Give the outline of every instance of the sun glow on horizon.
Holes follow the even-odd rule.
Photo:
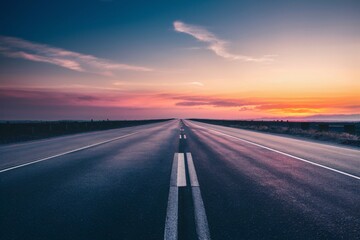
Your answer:
[[[74,25],[69,29],[60,19],[50,19],[46,28],[39,24],[37,32],[32,33],[27,30],[33,26],[26,20],[32,12],[22,12],[24,19],[6,15],[5,19],[13,24],[0,33],[0,94],[2,111],[0,119],[54,119],[109,118],[113,119],[175,117],[185,118],[192,117],[239,119],[305,117],[316,115],[350,115],[360,120],[360,19],[358,3],[320,5],[314,2],[273,5],[249,3],[217,3],[207,9],[197,3],[192,3],[193,11],[188,12],[164,3],[171,10],[167,14],[160,9],[143,18],[139,16],[136,21],[127,15],[122,5],[113,1],[109,10],[124,18],[115,18],[98,10],[105,6],[100,5],[93,9],[93,19],[103,19],[96,24],[83,24],[84,19],[73,13]],[[48,29],[52,26],[63,26],[63,32],[48,34]],[[223,15],[217,11],[221,8],[227,14]],[[13,32],[15,24],[19,32]],[[137,11],[145,6],[136,6]],[[219,14],[218,18],[213,18],[214,14]],[[16,5],[8,4],[10,9]]]

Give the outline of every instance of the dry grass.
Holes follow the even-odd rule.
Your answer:
[[[360,147],[360,136],[354,135],[347,133],[334,132],[326,131],[319,131],[311,129],[312,130],[303,130],[299,128],[280,127],[274,126],[258,125],[260,126],[251,125],[243,126],[235,125],[231,126],[234,127],[258,131],[275,133],[292,135],[309,138],[318,140],[327,141],[350,145]]]

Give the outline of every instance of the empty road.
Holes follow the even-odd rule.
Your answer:
[[[185,120],[170,120],[170,121],[125,128],[65,136],[23,143],[0,146],[0,239],[197,239],[360,239],[360,150],[352,148],[320,143]]]

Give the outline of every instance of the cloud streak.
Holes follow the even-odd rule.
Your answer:
[[[79,53],[59,48],[49,46],[49,45],[35,43],[18,38],[5,36],[0,36],[0,54],[8,57],[25,59],[27,60],[47,63],[80,72],[94,73],[108,76],[112,76],[117,71],[121,71],[125,70],[132,71],[152,71],[153,69],[145,67],[133,65],[119,63],[89,55]]]
[[[189,82],[185,84],[192,85],[202,87],[205,85],[201,82],[195,81],[191,82]]]
[[[259,58],[249,56],[234,54],[229,52],[227,48],[228,42],[219,38],[214,34],[210,32],[206,29],[200,26],[197,26],[184,23],[180,21],[175,21],[173,24],[175,31],[183,33],[190,35],[196,39],[201,42],[207,43],[207,49],[211,50],[217,55],[223,58],[231,60],[239,60],[249,62],[270,62],[274,60],[274,55],[265,55]]]
[[[168,96],[172,99],[178,101],[174,104],[177,106],[197,107],[202,106],[207,106],[225,108],[234,108],[252,105],[253,103],[245,99],[234,99],[222,98],[210,96],[183,96],[179,95],[181,96]],[[166,97],[166,95],[163,96]]]
[[[290,98],[288,99],[281,99],[273,98],[275,99],[252,98],[232,98],[210,95],[192,95],[160,94],[158,97],[172,100],[173,104],[178,107],[211,109],[212,112],[215,108],[224,110],[227,109],[236,110],[243,112],[249,112],[276,115],[289,115],[299,114],[303,115],[316,114],[327,112],[350,113],[359,112],[359,106],[357,105],[340,104],[327,99],[323,99],[321,98],[315,99],[310,103],[301,99]]]
[[[353,115],[359,112],[359,106],[344,103],[338,104],[332,99],[316,99],[312,104],[302,101],[302,99],[270,99],[226,97],[211,95],[194,95],[156,92],[152,91],[136,91],[96,89],[84,92],[81,87],[69,89],[23,88],[24,89],[0,87],[0,108],[5,110],[0,113],[0,119],[62,119],[66,118],[87,119],[97,116],[101,119],[105,117],[118,118],[128,118],[129,111],[139,110],[137,118],[164,116],[169,117],[180,117],[184,114],[189,114],[189,117],[200,117],[207,118],[211,116],[214,118],[232,118],[236,117],[252,118],[255,116],[263,118],[269,117],[276,118],[286,118],[290,119],[290,116],[302,117],[317,114],[334,114],[334,120],[337,114],[352,115],[350,119],[355,119],[359,120],[359,114]],[[342,115],[341,119],[345,119]]]

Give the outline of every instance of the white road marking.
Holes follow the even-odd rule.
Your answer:
[[[191,153],[186,153],[187,160],[189,173],[190,179],[190,183],[192,187],[197,186],[198,188],[199,184],[198,181],[197,176],[194,165]]]
[[[169,193],[167,207],[167,211],[165,223],[164,238],[166,240],[178,240],[178,223],[179,201],[179,187],[183,187],[186,186],[185,163],[185,158],[184,153],[175,153],[172,166]],[[186,153],[187,162],[191,185],[192,195],[194,207],[194,211],[196,228],[198,239],[203,240],[210,240],[210,233],[206,214],[204,205],[201,194],[200,187],[198,182],[196,173],[192,158],[191,153]]]
[[[194,208],[195,216],[196,231],[198,236],[198,239],[205,240],[210,240],[210,232],[209,230],[207,218],[203,202],[201,195],[200,187],[192,187],[192,192]]]
[[[186,181],[185,166],[185,162],[184,153],[179,153],[178,156],[178,161],[177,178],[177,185],[178,187],[182,187],[186,186]]]
[[[140,131],[136,132],[135,132],[118,137],[108,140],[96,143],[79,148],[51,156],[40,159],[26,163],[11,167],[0,170],[0,173],[6,172],[12,170],[30,165],[44,161],[48,160],[65,155],[83,150],[103,144],[107,143],[130,136],[141,132],[138,132]]]
[[[192,193],[193,202],[194,206],[194,212],[195,218],[196,230],[198,237],[198,239],[205,240],[210,240],[210,233],[205,209],[201,194],[201,192],[198,180],[191,153],[186,153],[187,160],[189,173],[190,177]]]
[[[186,135],[184,135],[183,138],[186,139]]]
[[[177,178],[178,180],[177,174],[178,176],[178,159],[179,153],[175,153],[174,156],[173,161],[171,174],[170,185],[171,186],[177,187],[178,186],[178,182]]]
[[[169,194],[168,198],[167,211],[165,223],[164,240],[177,240],[178,238],[178,187],[182,185],[186,186],[185,170],[184,155],[183,153],[175,153],[173,159],[171,175],[170,182]],[[185,185],[184,184],[183,180],[185,181]]]
[[[179,135],[179,139],[182,139],[182,137],[183,136]]]
[[[278,150],[259,144],[253,142],[237,137],[215,130],[214,130],[210,128],[206,128],[193,123],[191,123],[201,128],[207,129],[209,131],[225,136],[241,141],[251,144],[255,146],[275,152],[292,158],[311,164],[328,170],[345,175],[349,177],[356,178],[354,179],[360,180],[360,176],[358,176],[344,172],[340,170],[335,169],[327,166],[310,161],[284,152]]]
[[[178,238],[178,187],[170,187],[169,192],[168,202],[167,209],[166,219],[165,223],[164,240],[177,240]]]

